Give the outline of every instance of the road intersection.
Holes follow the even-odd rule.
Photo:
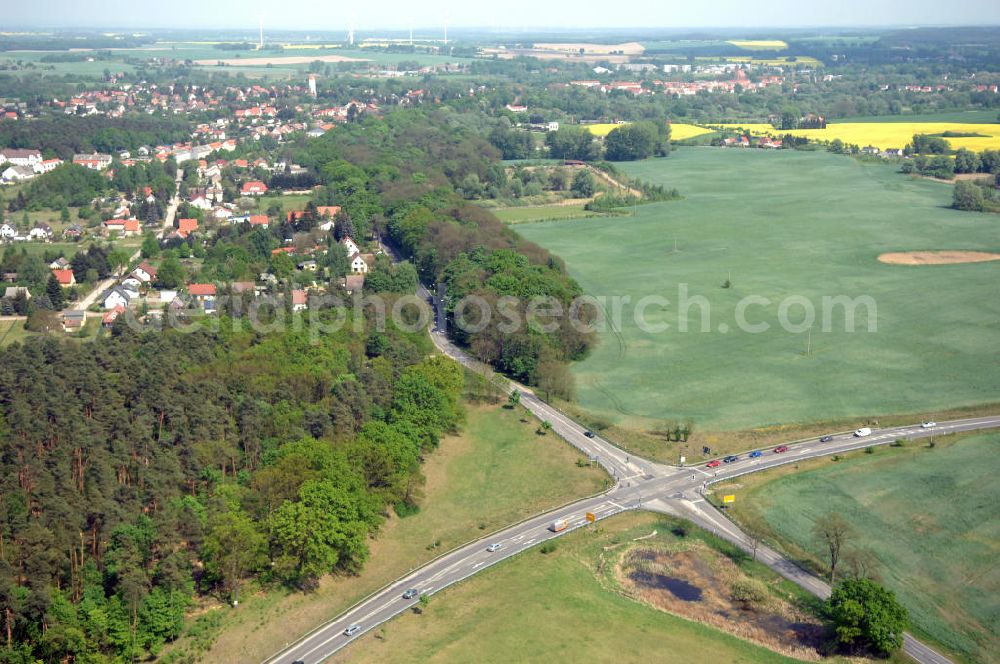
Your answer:
[[[858,437],[849,432],[836,434],[826,443],[816,438],[788,443],[786,452],[776,453],[772,447],[753,459],[744,454],[739,459],[714,469],[663,465],[629,454],[577,423],[520,384],[509,389],[519,391],[520,404],[541,420],[549,422],[554,432],[606,469],[615,482],[612,487],[600,495],[589,497],[526,520],[448,552],[390,584],[267,659],[264,664],[319,664],[366,632],[419,604],[419,596],[433,594],[538,544],[587,525],[587,513],[600,520],[628,510],[643,509],[685,518],[748,551],[750,547],[748,536],[704,499],[704,490],[712,483],[812,458],[887,444],[899,439],[911,439],[1000,427],[1000,415],[942,422],[926,429],[918,425],[873,430],[870,436]],[[830,595],[830,586],[763,544],[756,548],[757,559],[822,599]],[[431,335],[437,349],[473,371],[487,371],[486,367],[452,344],[440,330]],[[950,660],[906,634],[903,650],[921,664],[947,664]],[[567,529],[554,533],[549,525],[565,518]],[[407,589],[416,589],[420,595],[407,599],[402,596]],[[344,632],[354,624],[360,628],[348,635]],[[494,552],[486,549],[491,545],[500,545]]]

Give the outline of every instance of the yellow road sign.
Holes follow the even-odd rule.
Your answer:
[[[585,515],[587,521],[591,522],[595,522],[596,520],[596,516],[594,513],[588,512]]]
[[[735,495],[727,495],[723,496],[723,502],[728,504],[729,503],[734,503],[735,501]]]

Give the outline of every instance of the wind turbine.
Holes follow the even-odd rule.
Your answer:
[[[350,20],[348,35],[349,46],[354,46],[355,40],[355,18],[353,14]]]
[[[263,50],[264,46],[263,25],[263,15],[261,15],[259,19],[259,50]]]

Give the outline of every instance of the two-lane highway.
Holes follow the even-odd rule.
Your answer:
[[[549,539],[587,525],[586,513],[592,513],[598,520],[632,509],[647,509],[686,518],[749,551],[750,547],[746,533],[704,500],[704,492],[711,483],[823,456],[888,444],[898,439],[912,439],[1000,427],[1000,416],[977,417],[943,422],[928,426],[915,425],[873,430],[869,436],[857,436],[850,432],[833,434],[826,442],[813,438],[759,450],[758,456],[746,451],[728,463],[679,467],[658,464],[621,450],[548,404],[527,387],[511,383],[509,390],[520,392],[520,403],[540,420],[550,422],[554,432],[604,467],[614,479],[614,485],[604,494],[587,498],[529,519],[450,551],[379,591],[267,659],[265,664],[318,664],[366,632],[417,605],[420,595],[431,595],[478,572]],[[823,598],[830,596],[830,586],[765,545],[757,545],[757,559],[812,593]],[[488,368],[452,344],[440,331],[430,334],[438,350],[474,371],[489,372]],[[947,664],[949,660],[908,634],[904,638],[904,651],[920,664]],[[563,518],[569,523],[566,529],[554,533],[550,526]],[[409,589],[417,590],[418,595],[407,599],[402,595]]]

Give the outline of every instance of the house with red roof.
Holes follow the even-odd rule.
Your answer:
[[[306,290],[293,290],[291,294],[292,296],[292,311],[302,311],[306,309],[308,304],[308,298]]]
[[[243,184],[241,188],[241,194],[245,196],[260,196],[264,194],[268,191],[267,185],[259,181],[250,181]]]
[[[198,229],[198,220],[195,218],[183,218],[178,220],[177,230],[185,234],[190,234]]]
[[[52,272],[55,276],[61,287],[70,287],[76,284],[75,276],[73,270],[67,268],[65,269],[53,269]]]
[[[140,222],[136,219],[113,219],[103,222],[104,229],[107,234],[114,232],[124,237],[128,237],[138,235],[141,231]]]
[[[269,224],[269,219],[267,215],[251,215],[248,219],[251,226],[260,226],[264,228],[267,228]]]

